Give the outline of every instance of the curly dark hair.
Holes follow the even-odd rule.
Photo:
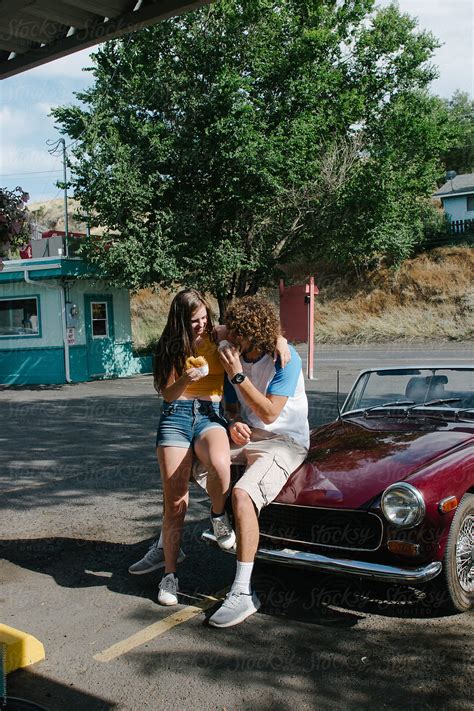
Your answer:
[[[195,338],[191,323],[192,315],[202,306],[206,307],[207,317],[207,323],[206,330],[209,336],[212,337],[213,324],[211,311],[203,295],[195,289],[184,289],[175,296],[171,304],[166,325],[155,349],[154,358],[154,388],[159,392],[165,387],[172,369],[176,370],[178,377],[183,373],[186,360],[188,356],[196,355]]]
[[[250,341],[252,349],[257,349],[271,355],[274,352],[277,338],[281,333],[279,316],[276,306],[268,300],[258,296],[246,296],[232,302],[226,311],[225,322],[228,332],[233,332],[238,336]]]

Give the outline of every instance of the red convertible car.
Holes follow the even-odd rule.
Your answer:
[[[305,463],[291,475],[276,500],[262,511],[260,517],[261,536],[257,558],[272,562],[414,586],[429,583],[443,589],[446,606],[453,611],[465,611],[473,607],[474,595],[474,367],[435,366],[368,369],[360,373],[344,403],[337,420],[312,431],[310,448]],[[208,542],[215,542],[207,530],[202,537]]]

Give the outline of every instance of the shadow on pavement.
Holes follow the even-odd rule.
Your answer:
[[[155,434],[160,404],[156,396],[129,396],[108,394],[104,397],[46,399],[7,402],[2,405],[2,426],[0,434],[0,490],[3,506],[16,510],[42,509],[64,505],[65,501],[71,505],[80,506],[92,499],[99,491],[101,496],[121,494],[131,496],[138,491],[142,492],[161,485],[155,454]]]
[[[58,586],[69,588],[82,588],[105,587],[113,593],[156,600],[157,585],[163,574],[163,569],[144,575],[130,575],[127,568],[144,555],[154,539],[150,539],[132,544],[110,542],[102,540],[87,540],[78,538],[52,537],[48,538],[0,540],[0,557],[21,568],[43,575],[50,575]],[[200,542],[200,535],[208,525],[207,521],[192,523],[185,527],[183,543],[188,558],[180,565],[180,584],[184,592],[193,600],[197,596],[213,594],[222,584],[221,580],[216,580],[213,571],[217,567],[218,578],[226,574],[231,577],[234,563],[230,556],[222,556],[216,560],[216,553]],[[16,582],[18,578],[18,570],[10,565],[3,572],[3,583]],[[3,597],[0,591],[0,604]]]
[[[427,591],[299,570],[257,562],[252,580],[262,602],[261,613],[317,625],[352,627],[367,614],[406,618],[426,618],[442,616],[441,599]],[[156,601],[157,582],[162,578],[162,569],[146,575],[129,575],[128,566],[143,556],[153,539],[134,544],[112,543],[107,541],[57,537],[53,538],[0,540],[1,557],[13,564],[36,573],[51,576],[58,586],[70,588],[88,588],[104,586],[111,592]],[[201,533],[209,526],[207,519],[185,526],[183,545],[188,558],[179,566],[181,604],[195,604],[198,600],[230,585],[235,571],[235,557],[204,545],[200,540]],[[4,570],[4,584],[15,580],[16,569]]]
[[[201,637],[194,636],[193,641],[162,650],[157,644],[153,650],[141,648],[129,653],[128,659],[136,671],[154,680],[156,694],[160,693],[160,670],[166,669],[167,683],[177,690],[188,684],[188,675],[192,673],[194,688],[223,689],[222,704],[210,704],[209,708],[251,709],[257,711],[306,709],[359,711],[363,709],[381,708],[390,710],[433,711],[439,707],[442,697],[444,709],[468,710],[469,659],[463,642],[458,636],[425,626],[408,626],[404,630],[352,629],[312,628],[312,635],[304,635],[301,625],[274,625],[269,638],[262,644],[263,615],[258,613],[240,625],[225,629],[203,628]],[[224,695],[230,688],[234,703]],[[291,703],[284,695],[291,689]]]
[[[44,400],[8,403],[4,412],[0,437],[0,492],[4,506],[14,510],[44,509],[63,505],[66,499],[71,506],[81,506],[100,492],[100,496],[120,494],[131,497],[137,492],[143,492],[161,486],[155,455],[155,428],[158,420],[159,400],[153,395],[141,397],[108,396],[103,398]],[[337,415],[334,393],[308,393],[310,427],[330,421]],[[340,397],[341,404],[345,396]]]
[[[403,619],[434,618],[446,616],[443,606],[445,599],[443,594],[431,586],[409,587],[360,579],[353,577],[292,569],[284,566],[277,567],[258,561],[254,571],[253,581],[263,603],[261,612],[285,617],[290,619],[324,625],[353,626],[367,615],[372,614]]]
[[[16,697],[36,703],[40,705],[49,711],[88,711],[108,711],[117,707],[115,703],[91,694],[72,685],[65,685],[27,669],[21,669],[8,675],[8,696]],[[11,707],[7,704],[6,711]]]
[[[31,391],[35,392],[50,391],[59,391],[64,389],[64,384],[47,384],[43,385],[39,384],[35,385],[34,384],[22,385],[10,385],[0,384],[0,392],[27,392]],[[72,387],[81,385],[81,383],[71,383],[67,386]]]

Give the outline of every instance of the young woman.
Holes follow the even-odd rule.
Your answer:
[[[216,537],[220,546],[229,549],[235,544],[235,536],[225,512],[225,503],[230,484],[230,451],[225,419],[223,418],[221,402],[223,393],[224,369],[219,359],[210,310],[203,296],[195,289],[186,289],[177,294],[171,305],[167,323],[156,349],[154,369],[155,387],[163,397],[163,406],[157,436],[157,456],[163,483],[164,497],[163,538],[165,574],[159,586],[158,601],[164,604],[176,604],[178,587],[176,569],[185,514],[188,506],[188,491],[193,452],[209,471],[207,490],[211,500],[211,519]],[[190,366],[188,358],[203,357],[209,369]]]
[[[132,574],[142,574],[163,567],[162,546],[164,553],[165,574],[159,586],[158,601],[163,605],[177,604],[178,583],[176,572],[177,563],[184,558],[180,543],[184,520],[188,505],[188,489],[194,453],[208,470],[207,491],[211,500],[211,520],[217,541],[222,548],[229,549],[235,545],[235,536],[225,511],[225,503],[230,485],[230,454],[229,441],[221,404],[224,384],[224,368],[219,358],[217,341],[225,339],[226,331],[224,326],[213,327],[210,310],[203,296],[195,289],[185,289],[176,295],[171,305],[166,326],[156,348],[154,363],[154,387],[163,397],[163,406],[157,434],[157,456],[163,483],[164,503],[162,534],[143,559],[129,568]],[[281,337],[277,350],[284,364],[290,359],[285,338]],[[189,358],[205,358],[207,367],[203,370],[199,363],[191,363]]]

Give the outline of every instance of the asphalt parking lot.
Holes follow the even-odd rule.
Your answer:
[[[8,676],[9,694],[36,701],[52,711],[142,710],[193,711],[290,711],[308,709],[449,709],[472,709],[474,614],[441,616],[416,591],[402,592],[396,588],[257,565],[254,583],[264,602],[260,612],[235,628],[216,630],[206,625],[206,616],[233,580],[234,558],[205,546],[199,536],[207,527],[208,501],[201,491],[193,487],[183,546],[188,555],[180,570],[181,604],[176,608],[163,608],[155,601],[160,574],[131,577],[126,568],[143,554],[159,529],[163,497],[153,448],[159,405],[150,376],[50,387],[0,388],[0,513],[0,621],[35,635],[46,647],[46,660]],[[316,349],[314,381],[307,383],[312,427],[332,419],[336,412],[336,371],[340,371],[341,404],[357,372],[365,366],[412,363],[465,364],[473,362],[473,344],[391,346]]]

